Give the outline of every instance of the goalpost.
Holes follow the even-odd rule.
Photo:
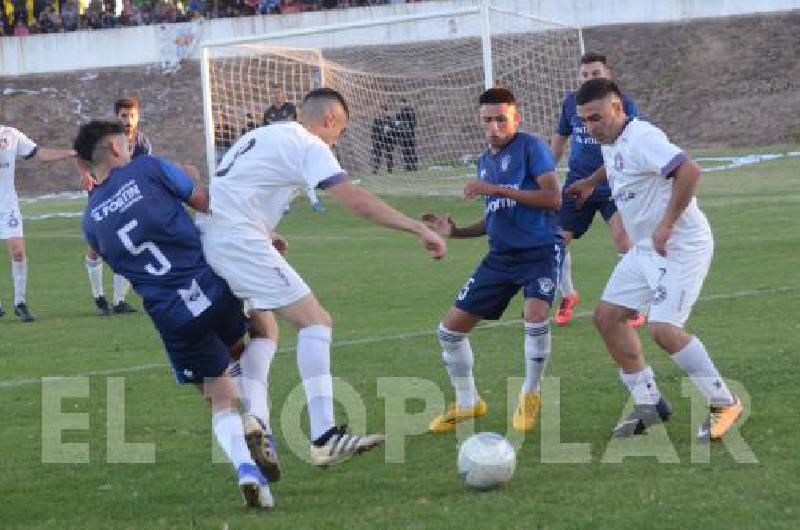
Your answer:
[[[206,146],[209,175],[214,173],[217,161],[234,140],[251,128],[261,125],[264,112],[273,101],[272,85],[283,87],[287,100],[298,104],[306,92],[321,85],[339,90],[347,100],[351,115],[347,131],[335,151],[346,171],[374,191],[387,194],[422,195],[459,193],[465,181],[475,177],[475,160],[486,147],[477,118],[477,97],[486,88],[498,85],[510,88],[518,98],[523,130],[548,138],[554,129],[564,94],[575,86],[578,61],[583,46],[580,29],[559,24],[528,14],[501,9],[484,0],[478,6],[278,32],[267,35],[212,42],[203,45],[201,65]]]

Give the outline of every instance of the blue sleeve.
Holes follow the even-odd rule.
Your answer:
[[[534,179],[546,173],[555,171],[556,164],[553,155],[549,148],[544,142],[537,138],[532,140],[529,144],[527,156],[528,160],[528,173],[530,177]]]
[[[623,103],[625,114],[629,117],[641,117],[639,110],[636,105],[630,97],[626,94],[623,98]]]
[[[161,169],[161,181],[172,194],[185,201],[191,196],[194,188],[194,184],[192,180],[184,171],[174,164],[165,160],[155,159],[158,163]]]
[[[562,108],[560,118],[557,125],[556,129],[556,133],[562,136],[571,136],[571,129],[569,117],[568,106],[568,98],[566,98],[562,104]]]

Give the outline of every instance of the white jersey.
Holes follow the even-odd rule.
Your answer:
[[[216,174],[210,184],[210,207],[213,223],[252,229],[259,231],[272,230],[277,226],[287,206],[298,190],[333,184],[343,179],[345,174],[328,145],[296,122],[282,122],[252,130],[244,135],[232,146],[221,160]]]
[[[18,201],[14,183],[16,159],[21,158],[27,159],[35,155],[37,148],[36,144],[21,132],[11,127],[0,126],[0,211],[15,208]]]
[[[669,177],[673,170],[688,159],[686,154],[678,147],[671,143],[665,134],[652,124],[633,118],[612,145],[602,145],[603,158],[613,199],[621,216],[624,227],[633,245],[639,249],[653,251],[652,235],[663,217],[672,194],[672,182]],[[668,250],[681,251],[699,250],[714,243],[708,222],[694,196],[675,224],[667,246]]]

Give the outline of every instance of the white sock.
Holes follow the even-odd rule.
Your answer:
[[[232,464],[236,468],[243,464],[255,464],[245,442],[243,423],[240,415],[232,409],[226,409],[215,413],[212,415],[212,426],[216,440],[225,453]]]
[[[12,261],[12,273],[14,288],[14,306],[25,302],[26,293],[27,271],[27,260],[21,261]]]
[[[297,364],[306,394],[310,424],[310,435],[312,442],[334,426],[333,386],[330,365],[330,348],[332,333],[331,327],[317,325],[300,329],[298,334],[297,355]]]
[[[571,253],[568,247],[565,247],[562,263],[561,272],[560,285],[559,285],[562,296],[572,296],[575,292],[571,272]]]
[[[455,391],[458,406],[464,408],[476,406],[478,395],[472,371],[473,367],[473,355],[467,334],[448,330],[441,322],[438,327],[437,333],[442,350],[442,358]]]
[[[656,405],[660,399],[661,395],[654,378],[654,373],[651,367],[647,366],[642,371],[631,373],[625,373],[620,369],[620,379],[629,390],[634,399],[634,403],[638,405],[642,404],[651,405]]]
[[[277,346],[276,342],[270,339],[262,338],[253,338],[246,346],[239,361],[241,375],[236,378],[241,395],[247,401],[246,413],[260,419],[266,428],[267,434],[271,434],[268,398],[268,380],[270,365],[274,357]]]
[[[542,322],[532,323],[526,322],[524,326],[525,335],[524,340],[525,370],[525,379],[522,386],[522,392],[527,393],[539,392],[541,380],[551,352],[551,336],[549,326],[549,319]]]
[[[93,298],[97,298],[104,295],[103,284],[103,271],[102,260],[98,258],[94,260],[87,256],[85,259],[85,266],[89,279]]]
[[[114,274],[113,279],[113,305],[117,305],[124,300],[129,290],[130,284],[126,278],[118,274]]]
[[[717,370],[704,345],[697,337],[693,336],[689,343],[681,350],[673,355],[673,359],[689,376],[700,391],[707,399],[711,405],[730,405],[734,403],[735,399]]]

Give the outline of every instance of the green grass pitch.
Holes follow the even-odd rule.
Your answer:
[[[705,173],[699,199],[714,228],[716,250],[711,272],[687,327],[703,339],[722,372],[749,398],[749,414],[736,444],[701,447],[693,444],[692,401],[681,394],[682,372],[640,332],[661,387],[676,407],[672,422],[651,437],[623,447],[611,445],[609,430],[623,413],[627,396],[589,316],[616,258],[602,222],[573,246],[574,278],[581,293],[580,318],[554,332],[549,389],[560,383],[560,393],[546,395],[546,428],[533,431],[520,443],[517,473],[505,489],[484,493],[465,491],[456,472],[457,436],[417,434],[400,439],[396,426],[418,431],[436,411],[427,409],[420,393],[434,388],[433,397],[453,399],[433,330],[485,249],[485,240],[451,241],[446,262],[432,262],[411,237],[375,227],[348,214],[324,197],[328,212],[319,215],[299,200],[280,228],[290,240],[289,258],[334,316],[333,373],[355,391],[354,406],[339,410],[339,420],[377,432],[389,427],[391,445],[325,471],[315,468],[294,455],[285,429],[305,425],[305,416],[290,412],[298,381],[291,330],[282,327],[281,348],[270,375],[274,421],[285,477],[272,488],[278,508],[266,514],[242,509],[233,471],[226,463],[213,463],[209,412],[193,388],[177,387],[146,315],[103,319],[95,314],[83,265],[84,248],[77,219],[26,221],[29,262],[28,301],[39,322],[24,325],[9,313],[0,322],[0,522],[2,528],[90,529],[411,528],[797,528],[800,524],[800,485],[797,360],[800,337],[800,234],[795,227],[800,204],[796,158],[785,158],[736,169]],[[473,332],[477,383],[491,410],[472,428],[507,433],[507,378],[523,375],[521,303],[516,299],[502,321]],[[60,433],[62,443],[86,444],[88,463],[47,463],[54,422],[43,419],[43,410],[54,410],[40,377],[73,376],[72,383],[85,385],[89,397],[67,397],[55,405],[67,420],[80,420]],[[392,203],[412,216],[428,209],[451,212],[459,223],[471,222],[481,215],[480,203],[448,198],[389,198]],[[125,443],[150,444],[154,463],[118,463],[122,417]],[[81,210],[80,200],[24,204],[26,215]],[[11,291],[8,259],[0,259],[0,296],[9,310]],[[579,449],[587,462],[556,463],[573,455]],[[610,462],[619,451],[649,453]],[[412,393],[401,411],[393,405]],[[783,153],[798,147],[763,149]]]

